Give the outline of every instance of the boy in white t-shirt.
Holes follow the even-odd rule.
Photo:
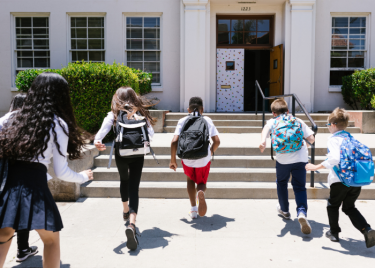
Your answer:
[[[220,144],[219,133],[212,121],[209,117],[204,116],[208,126],[209,134],[213,142],[212,147],[208,146],[208,154],[205,158],[191,160],[189,159],[181,159],[184,172],[187,177],[187,190],[190,198],[191,208],[189,215],[192,219],[197,218],[197,213],[200,216],[204,216],[207,211],[207,205],[205,199],[206,184],[210,169],[211,159],[212,154],[216,151]],[[171,145],[171,157],[170,168],[176,171],[178,166],[176,160],[176,155],[179,137],[185,122],[189,116],[187,116],[179,120],[174,135]],[[188,112],[192,114],[196,109],[202,116],[203,112],[203,100],[199,97],[192,97],[189,101],[189,105]],[[197,187],[194,185],[197,184]]]
[[[297,151],[288,153],[276,153],[276,179],[279,203],[277,207],[277,211],[284,219],[290,219],[288,196],[288,182],[292,174],[292,184],[295,196],[297,207],[297,217],[301,227],[301,231],[305,234],[310,234],[312,230],[307,218],[307,210],[306,175],[305,167],[308,162],[308,149],[305,141],[303,141],[303,145],[301,149]],[[284,99],[276,99],[271,106],[271,110],[275,118],[268,121],[262,132],[261,143],[259,146],[260,151],[263,153],[266,147],[266,141],[273,129],[276,118],[281,115],[289,113],[288,106]],[[315,140],[314,133],[302,120],[297,118],[302,127],[303,137],[312,144]]]

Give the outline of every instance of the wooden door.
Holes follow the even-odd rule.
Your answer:
[[[270,53],[270,75],[269,88],[270,96],[282,95],[283,93],[283,82],[284,84],[283,77],[284,74],[283,69],[284,64],[283,61],[283,44],[273,47]]]

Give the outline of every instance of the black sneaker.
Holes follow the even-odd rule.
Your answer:
[[[331,233],[331,231],[327,231],[326,233],[326,237],[328,238],[333,242],[339,242],[339,240],[338,233],[334,234],[335,233]]]
[[[375,230],[374,230],[369,227],[367,227],[363,233],[365,238],[366,246],[368,248],[375,246]]]
[[[123,211],[123,218],[126,223],[128,221],[130,216],[130,212],[124,213]]]
[[[139,235],[136,233],[136,229],[134,224],[128,224],[130,225],[126,228],[125,233],[127,237],[127,245],[128,249],[132,250],[136,250],[139,243],[137,237],[135,236]]]
[[[26,260],[28,258],[38,253],[38,249],[37,246],[32,246],[28,248],[29,249],[18,251],[17,253],[17,257],[16,261],[18,262],[22,262]]]

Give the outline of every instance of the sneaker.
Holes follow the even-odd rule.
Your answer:
[[[28,248],[29,249],[19,251],[19,249],[17,253],[17,257],[16,261],[18,262],[22,262],[26,260],[28,258],[38,253],[38,247],[36,246],[32,246]]]
[[[130,212],[124,213],[123,211],[123,218],[126,223],[128,221],[130,216]]]
[[[126,228],[125,233],[127,237],[127,245],[128,249],[132,250],[136,250],[139,243],[137,237],[136,229],[134,224],[128,224],[130,225]]]
[[[198,215],[198,212],[193,210],[190,210],[189,214],[188,214],[192,219],[196,219]]]
[[[279,203],[277,206],[277,212],[285,219],[290,220],[291,216],[289,212],[283,212],[281,209]]]
[[[367,249],[368,248],[375,246],[375,230],[374,230],[369,227],[367,227],[364,232],[364,234],[363,232],[365,239]]]
[[[303,213],[300,213],[298,216],[298,220],[301,226],[301,230],[303,234],[310,234],[312,231],[312,229],[306,217]]]
[[[207,211],[207,205],[205,199],[205,193],[202,191],[198,191],[196,200],[197,198],[198,212],[198,213],[200,217],[206,216],[205,215]]]
[[[325,235],[326,235],[327,239],[328,238],[333,242],[339,242],[339,240],[338,233],[331,233],[331,231],[327,231]]]

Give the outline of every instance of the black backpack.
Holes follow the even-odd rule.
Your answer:
[[[138,120],[132,119],[128,119],[127,112],[121,110],[117,118],[116,125],[114,130],[115,134],[115,138],[112,145],[109,162],[108,169],[110,169],[113,152],[114,146],[118,155],[125,158],[131,158],[139,156],[146,155],[151,153],[156,161],[155,155],[151,147],[147,127],[147,123],[146,119]]]
[[[200,159],[206,157],[208,154],[208,148],[210,143],[210,139],[209,130],[206,120],[197,112],[198,116],[195,116],[195,112],[186,119],[179,137],[178,144],[177,154],[179,158],[184,159]]]

